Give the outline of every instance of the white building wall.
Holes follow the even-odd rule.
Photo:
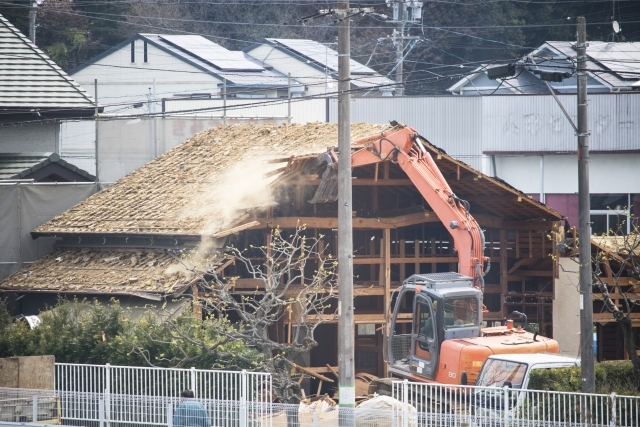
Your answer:
[[[105,114],[134,114],[142,111],[131,108],[134,103],[144,103],[142,112],[148,112],[149,93],[154,98],[158,99],[193,93],[218,93],[221,80],[163,51],[148,43],[148,63],[143,63],[143,40],[136,40],[136,49],[135,62],[131,63],[131,53],[129,44],[71,75],[89,94],[94,94],[94,80],[98,79],[98,102],[105,107]],[[155,97],[154,94],[154,80],[155,82]],[[156,105],[156,112],[160,111]]]
[[[57,123],[45,123],[41,124],[12,126],[6,126],[0,127],[0,152],[7,153],[36,152],[58,152],[60,125]]]
[[[578,160],[576,154],[570,155],[496,156],[495,160],[497,176],[522,191],[529,194],[539,194],[541,190],[541,177],[544,177],[544,194],[574,194],[578,192]],[[595,194],[624,193],[640,193],[640,153],[626,154],[591,154],[589,166],[590,185],[590,193]],[[544,160],[544,166],[540,161],[542,156]]]
[[[337,80],[326,76],[323,72],[291,56],[272,46],[263,44],[247,52],[247,53],[272,67],[277,71],[285,75],[291,73],[292,78],[307,86],[307,90],[304,95],[307,96],[314,95],[331,94],[337,92]]]

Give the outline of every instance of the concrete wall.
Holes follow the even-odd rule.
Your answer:
[[[24,357],[6,358],[0,359],[0,387],[50,390],[54,390],[55,364],[55,360],[54,356],[22,356]]]
[[[0,152],[9,153],[34,152],[58,152],[59,136],[60,127],[59,123],[46,123],[20,126],[12,126],[0,127]]]
[[[579,353],[580,341],[580,314],[578,284],[578,264],[575,260],[568,258],[559,258],[559,278],[555,280],[555,296],[552,315],[553,319],[553,338],[559,342],[561,356],[562,355],[573,357],[577,357]]]

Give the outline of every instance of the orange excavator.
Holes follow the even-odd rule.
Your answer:
[[[405,280],[402,286],[394,292],[395,305],[387,331],[386,345],[387,361],[391,375],[418,381],[470,385],[474,384],[485,360],[493,354],[557,353],[559,349],[556,341],[513,327],[513,321],[508,321],[506,326],[482,327],[484,276],[490,268],[489,258],[484,256],[485,241],[483,231],[470,213],[469,204],[455,195],[414,129],[396,123],[393,129],[355,142],[351,158],[353,168],[389,161],[398,164],[406,174],[452,236],[459,260],[458,272],[445,273],[415,274]],[[337,197],[336,187],[337,157],[332,148],[318,157],[321,165],[327,164],[312,203],[335,201]],[[409,333],[397,333],[403,301],[413,306],[413,318]]]

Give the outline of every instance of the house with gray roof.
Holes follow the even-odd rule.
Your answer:
[[[162,111],[161,99],[203,99],[220,98],[225,90],[228,98],[287,98],[289,82],[287,75],[275,70],[270,66],[240,51],[231,51],[210,40],[198,35],[136,34],[110,49],[71,70],[70,74],[85,88],[92,88],[97,80],[99,101],[105,105],[105,113],[111,115],[149,113],[158,113]],[[304,89],[301,85],[291,85],[293,94],[302,93]]]
[[[446,90],[455,95],[530,94],[545,94],[549,91],[538,75],[540,71],[565,71],[572,74],[576,56],[575,42],[557,41],[548,41],[525,57],[512,78],[493,80],[488,78],[487,72],[488,64],[477,68],[472,74],[463,78]],[[640,42],[605,42],[591,41],[587,48],[587,89],[589,93],[609,93],[628,92],[640,89]],[[561,82],[549,82],[556,94],[576,94],[577,83],[576,76],[572,75]]]
[[[338,52],[321,43],[312,40],[298,39],[286,39],[266,38],[262,42],[249,47],[245,52],[282,73],[289,73],[306,86],[305,95],[336,95],[338,86]],[[350,59],[351,87],[353,96],[391,96],[395,88],[393,80],[383,76],[367,66]]]
[[[18,181],[31,180],[34,182],[91,182],[95,181],[95,177],[87,172],[69,163],[63,159],[56,153],[0,153],[0,181]]]
[[[75,118],[79,119],[94,116],[95,102],[81,87],[25,36],[0,15],[0,56],[2,63],[2,72],[0,78],[0,152],[58,152],[60,125],[60,119]]]

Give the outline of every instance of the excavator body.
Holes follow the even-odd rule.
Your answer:
[[[414,129],[403,125],[397,125],[392,130],[354,142],[351,156],[352,168],[389,161],[398,164],[409,178],[451,235],[458,254],[458,272],[445,273],[417,274],[408,278],[394,294],[395,307],[386,331],[386,350],[390,375],[417,381],[470,385],[474,384],[482,365],[490,355],[498,354],[558,352],[558,342],[512,327],[513,321],[508,321],[506,326],[483,328],[482,312],[486,311],[482,302],[484,287],[484,276],[490,269],[489,258],[484,256],[485,241],[483,231],[470,213],[469,204],[455,195]],[[311,203],[319,203],[337,200],[336,174],[338,158],[333,147],[318,157],[320,167],[326,163],[319,186]],[[398,314],[410,308],[412,315],[411,331],[405,334],[399,333]]]
[[[435,382],[445,384],[474,384],[485,360],[493,354],[536,353],[544,352],[557,353],[559,349],[556,341],[533,334],[518,328],[507,326],[482,328],[482,295],[480,290],[472,285],[472,278],[456,273],[434,273],[410,276],[394,295],[395,306],[388,332],[387,355],[390,375],[417,381]],[[413,316],[410,331],[406,334],[396,334],[399,315],[406,306],[411,306]]]

